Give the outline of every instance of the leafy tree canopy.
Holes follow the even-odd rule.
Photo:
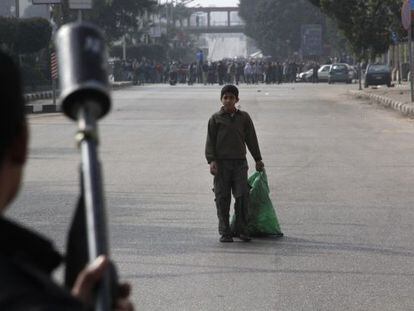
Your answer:
[[[52,28],[48,20],[41,18],[32,18],[28,19],[22,19],[18,24],[17,38],[16,39],[17,43],[15,46],[18,52],[24,54],[34,53],[48,46],[50,41],[52,32]]]
[[[299,50],[301,43],[301,27],[305,24],[320,24],[325,22],[319,9],[314,7],[307,0],[258,0],[254,1],[248,0],[240,0],[239,13],[246,23],[246,35],[254,39],[265,54],[280,57],[286,57],[291,52]]]
[[[85,11],[85,19],[97,25],[103,29],[107,38],[111,42],[119,39],[126,34],[135,34],[143,29],[143,22],[145,13],[153,11],[156,7],[157,2],[154,0],[93,0],[93,10]],[[69,10],[67,1],[64,1],[61,8],[62,12],[56,12],[56,16],[60,16],[60,24],[76,20],[77,16],[77,12]]]
[[[129,58],[141,60],[140,59],[144,58],[157,61],[163,61],[166,56],[166,50],[164,46],[157,44],[153,44],[149,45],[145,45],[129,46],[126,52]],[[121,46],[116,46],[111,48],[111,54],[113,57],[117,57],[121,59],[123,51]]]
[[[4,48],[10,51],[14,50],[14,48],[16,41],[17,33],[17,29],[18,19],[16,18],[10,18],[0,17],[0,43],[3,47]]]
[[[182,62],[190,62],[194,60],[194,56],[196,52],[196,40],[195,36],[189,33],[184,29],[182,27],[185,20],[191,16],[191,10],[186,5],[190,0],[179,0],[174,3],[165,3],[159,7],[159,15],[169,21],[167,27],[167,31],[165,35],[163,34],[159,39],[159,43],[166,48],[167,54],[169,59]]]
[[[13,55],[26,54],[35,53],[48,46],[51,38],[52,29],[50,24],[46,19],[38,18],[21,19],[0,17],[0,41],[3,46],[7,50]]]
[[[314,5],[320,8],[327,14],[336,20],[338,26],[350,43],[354,52],[362,58],[372,58],[381,53],[386,52],[391,42],[391,32],[396,32],[401,38],[404,34],[400,21],[402,0],[308,0]]]

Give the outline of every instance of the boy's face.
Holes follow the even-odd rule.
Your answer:
[[[233,112],[236,110],[235,106],[236,104],[239,100],[240,99],[233,94],[231,93],[224,93],[221,99],[224,109],[227,112]]]

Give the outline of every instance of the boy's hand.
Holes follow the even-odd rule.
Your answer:
[[[264,170],[264,163],[260,160],[261,161],[257,161],[256,164],[256,171],[259,171],[260,172]]]
[[[93,301],[93,295],[96,284],[101,280],[106,269],[108,268],[109,262],[108,258],[104,256],[100,256],[90,265],[83,270],[79,275],[72,290],[72,295],[79,299],[87,305],[91,305]],[[130,284],[124,283],[119,285],[119,295],[114,307],[118,311],[133,311],[134,309],[132,302],[129,300],[130,292]]]
[[[211,162],[210,163],[210,173],[215,176],[215,174],[216,176],[218,171],[217,162],[213,161]]]

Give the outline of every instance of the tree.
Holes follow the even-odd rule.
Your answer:
[[[46,19],[40,18],[32,18],[28,19],[21,19],[18,24],[18,28],[17,32],[15,48],[18,54],[28,54],[37,52],[44,48],[48,47],[51,39],[52,29],[51,25]]]
[[[48,59],[48,53],[46,49],[50,43],[52,29],[50,24],[46,19],[36,18],[21,19],[0,17],[0,46],[11,55],[16,58],[16,62],[20,64],[22,75],[23,83],[25,87],[31,87],[31,91],[36,91],[36,85],[47,83],[49,70],[48,72],[45,66],[41,67],[39,59]]]
[[[12,55],[26,54],[35,53],[49,46],[52,30],[50,23],[46,19],[38,18],[21,19],[0,17],[0,41],[5,49]]]
[[[166,56],[166,52],[165,48],[161,45],[157,44],[152,44],[148,45],[143,45],[129,46],[126,52],[129,57],[133,59],[140,59],[144,58],[149,59],[160,62],[164,60]],[[123,51],[121,46],[116,46],[111,48],[111,54],[113,57],[122,58]]]
[[[149,12],[155,9],[156,1],[152,0],[113,0],[108,2],[107,0],[95,0],[95,5],[94,9],[91,13],[91,21],[95,23],[103,29],[108,37],[114,40],[121,38],[124,34],[129,34],[133,36],[136,33],[141,31],[144,25],[144,16],[146,12]]]
[[[16,42],[17,34],[17,29],[18,19],[16,18],[10,18],[0,17],[0,42],[3,48],[9,51],[9,52],[14,51],[14,47]]]
[[[161,45],[166,47],[167,55],[168,59],[187,63],[194,61],[194,56],[196,52],[196,40],[194,36],[186,31],[183,27],[183,21],[187,20],[191,15],[191,10],[185,5],[190,1],[186,0],[180,0],[175,3],[167,3],[159,7],[159,14],[161,18],[165,18],[167,21],[167,30],[166,34],[161,36],[159,42]]]
[[[255,1],[247,0],[240,0],[239,14],[246,23],[246,35],[254,39],[258,45],[265,54],[280,57],[286,57],[293,52],[299,50],[301,46],[301,27],[305,24],[320,24],[323,28],[324,33],[326,33],[326,20],[321,11],[306,0],[259,0]],[[331,31],[331,37],[335,33]],[[325,35],[325,44],[327,38]]]
[[[155,10],[157,2],[154,0],[93,0],[93,10],[86,10],[84,13],[84,18],[100,27],[104,32],[108,41],[111,42],[118,40],[127,34],[133,36],[142,30],[145,13]],[[69,9],[67,1],[63,1],[61,8],[56,8],[55,14],[58,18],[60,25],[77,19],[77,12]]]
[[[401,36],[403,32],[400,21],[400,12],[402,4],[402,0],[308,0],[314,5],[333,18],[337,23],[338,27],[344,34],[350,43],[355,54],[364,59],[372,59],[376,56],[387,51],[391,43],[391,32],[396,32]]]

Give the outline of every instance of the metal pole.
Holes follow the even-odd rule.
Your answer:
[[[126,35],[123,35],[122,43],[123,55],[123,60],[126,61]]]
[[[175,10],[174,6],[175,2],[174,4],[174,0],[171,0],[171,18],[174,29],[175,27],[174,12],[174,8]]]
[[[402,76],[401,67],[401,58],[400,47],[400,43],[398,42],[396,46],[397,52],[396,50],[397,56],[397,76],[398,84],[401,84],[401,74]]]
[[[78,21],[81,22],[82,22],[82,10],[78,10]]]
[[[96,103],[88,102],[85,106],[81,106],[78,113],[78,124],[79,130],[77,136],[78,142],[80,146],[82,157],[82,173],[84,189],[85,217],[87,224],[87,235],[89,262],[91,263],[100,255],[109,255],[106,218],[100,163],[97,155],[98,133],[95,112],[99,107]],[[110,271],[106,270],[102,281],[96,292],[96,300],[95,311],[107,311],[111,310]]]
[[[20,16],[20,0],[15,0],[15,10],[16,18],[19,18]]]
[[[168,31],[168,27],[170,26],[169,9],[168,0],[165,3],[166,15],[167,25],[167,29]]]
[[[408,34],[409,50],[409,54],[410,72],[409,76],[410,80],[411,98],[411,102],[414,102],[414,90],[413,71],[413,60],[412,41],[412,23],[410,23]]]
[[[56,105],[56,79],[52,78],[52,84],[53,100],[53,105]]]

